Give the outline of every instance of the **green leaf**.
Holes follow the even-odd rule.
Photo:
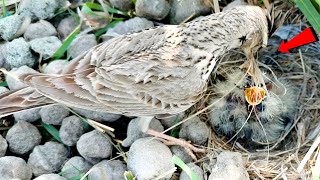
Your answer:
[[[79,24],[73,31],[64,41],[62,45],[54,54],[52,58],[55,60],[56,60],[62,57],[67,50],[69,46],[76,37],[80,32],[80,28],[81,28]]]
[[[306,17],[309,22],[313,27],[316,32],[320,35],[320,15],[319,13],[313,5],[311,1],[307,0],[297,0],[295,1],[297,5],[302,12]]]
[[[180,167],[183,171],[185,171],[190,178],[192,180],[199,180],[199,178],[190,167],[187,166],[178,156],[174,155],[171,160],[171,162],[172,162],[176,165]]]
[[[105,27],[97,31],[95,34],[96,37],[99,37],[103,34],[110,28],[114,27],[117,23],[122,22],[119,20],[115,20],[117,21],[113,21],[110,23]]]
[[[5,81],[3,82],[2,83],[1,81],[0,86],[5,87],[3,86],[8,86],[7,82]]]
[[[56,128],[52,125],[47,124],[41,121],[42,126],[58,141],[61,143],[63,143],[60,137],[59,132]]]

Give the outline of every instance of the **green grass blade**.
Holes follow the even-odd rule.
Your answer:
[[[117,21],[113,21],[110,23],[105,27],[97,31],[95,34],[96,37],[99,37],[103,34],[110,28],[114,27],[117,23],[122,22],[119,20],[115,20]]]
[[[79,24],[73,31],[64,41],[62,45],[54,54],[52,58],[55,60],[56,60],[62,57],[67,50],[68,48],[72,42],[80,32],[80,28],[81,28]]]
[[[103,11],[103,7],[100,4],[90,2],[84,3],[83,7],[84,6],[85,6],[91,9],[97,10],[99,11]],[[128,12],[119,10],[111,7],[107,7],[108,12],[113,14],[117,14],[127,16],[129,16],[129,13]]]
[[[56,128],[52,125],[47,124],[41,121],[41,125],[52,135],[55,139],[61,143],[63,143],[60,137],[59,132]]]
[[[313,5],[311,1],[307,0],[297,0],[295,1],[297,5],[302,12],[306,17],[311,25],[312,25],[315,31],[320,35],[320,15],[316,9]]]
[[[190,167],[187,166],[178,156],[174,155],[171,160],[174,164],[178,166],[184,171],[187,173],[191,180],[199,180],[199,178]]]
[[[4,0],[2,0],[3,13],[3,17],[6,17],[7,16],[7,12],[6,5]]]

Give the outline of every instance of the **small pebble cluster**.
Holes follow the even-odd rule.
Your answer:
[[[25,180],[56,180],[79,179],[87,173],[87,180],[97,180],[104,179],[117,180],[124,179],[125,171],[131,171],[138,180],[146,180],[158,178],[169,179],[175,175],[175,165],[171,160],[174,155],[178,156],[201,180],[234,179],[249,179],[240,153],[224,151],[209,163],[209,174],[196,164],[186,149],[178,145],[168,146],[160,141],[145,134],[139,127],[139,121],[143,120],[143,117],[130,117],[130,122],[120,115],[74,108],[72,113],[64,106],[57,104],[48,106],[21,111],[13,114],[14,122],[7,132],[0,136],[0,180],[20,179]],[[10,74],[21,75],[25,73],[35,73],[39,71],[48,74],[62,74],[64,67],[68,64],[68,60],[64,59],[49,61],[67,38],[79,24],[79,20],[71,15],[56,18],[56,13],[61,9],[69,5],[76,5],[88,1],[82,0],[23,0],[18,6],[16,14],[0,18],[0,36],[3,41],[0,44],[0,67],[9,70]],[[100,43],[125,34],[137,32],[157,26],[161,20],[175,24],[179,24],[189,19],[203,15],[210,14],[212,10],[211,6],[202,0],[136,0],[135,4],[130,0],[109,0],[110,4],[119,10],[128,11],[134,9],[137,16],[118,23],[98,39],[94,34],[82,32],[72,42],[67,50],[68,57],[75,58]],[[178,126],[176,136],[199,146],[206,147],[210,134],[210,127],[198,117],[194,117]],[[126,135],[119,144],[112,136],[89,127],[82,117],[108,125],[119,124],[116,129]],[[183,112],[175,116],[154,118],[151,122],[149,127],[160,132],[174,125],[186,116]],[[9,75],[5,75],[5,80],[9,89],[0,86],[0,95],[10,90],[17,90],[27,86]],[[49,125],[58,129],[59,139],[45,136],[43,125]],[[116,158],[120,144],[127,152],[127,158]],[[189,175],[185,172],[180,172],[179,180],[190,180]]]

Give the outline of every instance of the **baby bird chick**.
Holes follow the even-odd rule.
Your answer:
[[[240,69],[234,69],[222,76],[224,79],[214,85],[214,91],[215,95],[211,97],[210,104],[214,104],[209,114],[210,122],[218,134],[222,134],[229,138],[235,137],[248,143],[253,142],[256,144],[270,144],[275,142],[279,139],[286,129],[291,123],[296,112],[297,98],[297,89],[285,80],[271,78],[268,74],[264,73],[263,75],[267,90],[265,96],[259,104],[255,105],[251,105],[247,102],[246,97],[245,90],[253,86],[250,76]]]

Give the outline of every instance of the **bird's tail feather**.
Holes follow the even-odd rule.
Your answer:
[[[16,112],[19,112],[24,110],[42,107],[48,105],[55,103],[50,99],[37,92],[34,88],[30,87],[26,87],[18,90],[15,90],[4,93],[0,95],[0,118],[3,117],[10,115]]]

